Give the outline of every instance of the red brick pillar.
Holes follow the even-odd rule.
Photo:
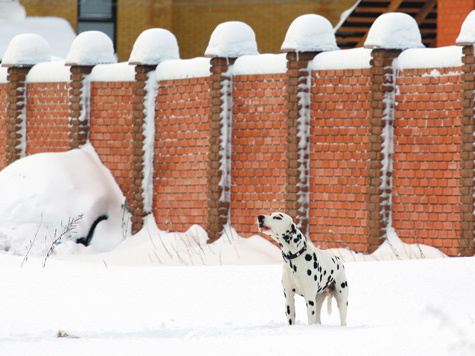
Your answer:
[[[458,254],[464,256],[471,256],[475,254],[475,249],[474,234],[475,230],[474,207],[474,162],[475,158],[474,147],[474,134],[475,122],[474,117],[475,113],[474,106],[475,78],[475,65],[474,46],[471,44],[463,47],[462,67],[461,112],[461,160],[460,165],[461,173],[460,187],[461,201],[460,207],[461,213],[461,231],[459,249]]]
[[[26,119],[25,115],[27,95],[26,90],[26,77],[33,65],[9,66],[8,64],[7,104],[6,131],[6,164],[8,165],[25,156],[26,128]]]
[[[287,116],[287,148],[286,153],[287,157],[285,198],[286,206],[286,213],[294,218],[301,231],[305,234],[308,232],[308,228],[309,166],[309,141],[310,119],[310,100],[311,72],[308,67],[310,63],[319,52],[293,52],[287,52],[287,79],[286,84]]]
[[[377,249],[382,242],[391,219],[392,187],[392,162],[394,115],[395,75],[393,67],[393,62],[403,50],[397,49],[372,49],[371,72],[370,112],[370,125],[368,163],[367,171],[368,179],[367,193],[368,197],[368,210],[367,214],[368,226],[368,252],[372,252]]]
[[[71,78],[69,111],[70,119],[69,142],[70,149],[76,149],[87,143],[89,132],[90,110],[90,83],[89,76],[94,66],[87,65],[66,64],[70,66],[70,80]]]
[[[148,94],[147,84],[150,72],[155,71],[156,65],[150,65],[136,64],[135,69],[135,86],[133,90],[133,116],[132,139],[132,172],[133,182],[131,200],[129,204],[131,208],[132,234],[134,234],[142,229],[145,216],[151,211],[146,211],[144,204],[144,179],[145,153],[144,149],[146,116],[146,96]]]
[[[232,77],[227,73],[230,67],[235,62],[236,58],[227,58],[215,57],[210,60],[211,65],[210,90],[211,103],[210,114],[210,150],[208,172],[208,224],[207,229],[210,243],[216,240],[222,235],[224,227],[229,221],[230,208],[231,160],[231,139],[232,117]]]

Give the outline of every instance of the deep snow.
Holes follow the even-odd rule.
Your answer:
[[[287,327],[284,312],[284,300],[280,284],[281,267],[277,264],[257,266],[133,267],[106,267],[104,263],[89,265],[53,260],[42,270],[33,263],[20,268],[21,257],[2,255],[0,259],[2,271],[2,291],[0,295],[0,348],[2,356],[43,355],[180,355],[311,355],[321,354],[344,355],[472,355],[475,351],[475,312],[473,278],[475,267],[475,258],[459,258],[403,261],[346,263],[350,287],[348,328],[338,326],[337,307],[331,316],[322,313],[323,325],[307,326],[303,301],[297,297],[297,326]],[[70,336],[66,338],[57,338],[60,331]]]

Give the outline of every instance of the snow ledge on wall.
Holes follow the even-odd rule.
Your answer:
[[[243,56],[238,58],[235,63],[233,67],[233,75],[242,75],[265,74],[277,74],[286,73],[287,69],[287,63],[286,54],[284,53],[282,54],[273,54],[251,55]]]
[[[131,65],[127,62],[120,62],[122,63],[110,64],[104,64],[95,66],[92,71],[89,79],[93,82],[131,82],[135,81],[135,66]]]
[[[431,48],[419,48],[404,50],[395,61],[395,68],[400,70],[409,69],[432,68],[437,68],[462,67],[462,47],[458,46],[447,46],[449,47]]]
[[[335,51],[325,52],[318,54],[310,64],[310,69],[313,70],[358,69],[370,68],[371,53],[372,49],[360,48],[354,48],[356,49],[351,49]]]
[[[65,65],[65,60],[56,61],[40,63],[34,66],[29,72],[26,78],[26,83],[36,83],[59,82],[70,82],[70,67]]]
[[[158,81],[182,79],[193,78],[206,77],[210,76],[210,58],[199,57],[195,58],[182,60],[180,59],[174,59],[166,60],[162,62],[157,66],[156,71],[156,76]]]

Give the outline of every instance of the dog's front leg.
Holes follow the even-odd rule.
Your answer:
[[[295,320],[296,316],[295,309],[295,288],[290,278],[290,271],[287,265],[284,264],[282,278],[282,284],[284,292],[285,300],[285,312],[289,325],[295,325]]]
[[[295,311],[295,293],[292,288],[288,289],[284,287],[285,303],[285,312],[289,325],[294,325],[295,323],[295,316],[296,318]]]
[[[308,324],[310,325],[314,324],[321,323],[320,320],[319,310],[317,310],[316,299],[315,297],[307,299],[306,302],[307,310]]]

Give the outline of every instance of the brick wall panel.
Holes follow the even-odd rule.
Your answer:
[[[68,97],[69,83],[27,83],[27,95],[26,118],[27,116],[26,151],[27,155],[44,152],[61,152],[69,150],[68,134],[69,130],[69,95]]]
[[[309,235],[316,245],[324,248],[348,246],[352,249],[365,251],[367,228],[367,199],[366,190],[368,181],[366,176],[369,126],[369,70],[327,70],[312,74],[310,149],[310,192]]]
[[[273,75],[241,75],[233,77],[233,112],[232,159],[231,216],[231,224],[241,236],[250,236],[257,233],[256,220],[258,215],[279,211],[285,211],[285,203],[284,199],[286,176],[286,142],[287,130],[286,126],[285,87],[285,74]]]
[[[89,137],[91,143],[94,147],[102,162],[111,172],[128,201],[131,201],[132,187],[132,164],[131,160],[132,152],[132,102],[133,98],[132,91],[134,84],[133,82],[93,82],[91,85],[91,115]]]
[[[156,107],[156,133],[154,163],[154,191],[153,212],[159,228],[174,231],[185,231],[195,223],[206,227],[208,210],[207,195],[208,187],[207,170],[209,158],[209,78],[195,78],[189,79],[163,81],[159,83]]]
[[[440,74],[434,76],[431,69],[402,71],[397,81],[400,89],[396,97],[394,166],[393,179],[393,224],[400,238],[406,243],[420,243],[434,246],[451,255],[456,255],[458,246],[456,242],[461,229],[460,223],[461,217],[460,205],[461,201],[460,182],[460,134],[461,130],[460,111],[460,94],[461,87],[460,68],[437,69]],[[440,110],[434,110],[435,106]]]

